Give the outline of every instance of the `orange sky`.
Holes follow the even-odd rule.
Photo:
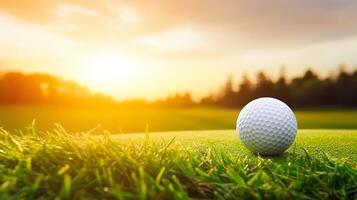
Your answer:
[[[34,0],[8,1],[0,0],[0,70],[18,70],[30,72],[46,72],[77,81],[88,86],[93,90],[105,92],[120,99],[138,97],[149,99],[165,96],[176,91],[190,91],[197,98],[217,89],[231,73],[238,80],[243,71],[252,75],[258,70],[263,70],[275,78],[282,65],[286,66],[286,72],[290,75],[300,74],[308,67],[312,67],[322,75],[334,72],[337,66],[343,63],[350,69],[356,69],[357,62],[357,2],[352,0],[294,0],[290,1],[232,0],[221,1],[209,0],[158,0],[154,1],[124,0],[120,1],[114,0]]]

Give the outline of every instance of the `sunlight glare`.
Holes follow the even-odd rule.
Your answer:
[[[86,62],[82,66],[81,75],[83,82],[84,82],[92,87],[97,90],[107,90],[110,88],[127,85],[127,83],[133,79],[136,73],[135,67],[130,63],[128,59],[108,54],[109,55],[104,55],[96,56]]]

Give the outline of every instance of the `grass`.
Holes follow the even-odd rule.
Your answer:
[[[112,136],[107,131],[101,136],[93,136],[87,133],[77,134],[69,134],[60,126],[50,132],[39,132],[32,126],[23,131],[9,132],[3,129],[0,132],[0,199],[187,199],[191,198],[214,199],[351,199],[357,198],[357,130],[305,130],[299,131],[296,144],[291,147],[288,152],[278,157],[254,157],[240,143],[234,131],[194,131],[147,134],[118,135]]]
[[[48,130],[52,129],[54,123],[61,123],[68,131],[77,132],[85,130],[91,130],[99,124],[106,130],[117,133],[144,132],[146,124],[150,124],[150,128],[151,132],[160,131],[187,130],[211,130],[232,129],[235,125],[239,110],[235,110],[211,108],[173,109],[163,109],[159,110],[147,109],[143,110],[139,109],[109,109],[67,108],[44,106],[0,106],[0,126],[4,127],[8,130],[13,130],[26,125],[36,119],[38,129],[43,130]],[[295,111],[299,124],[299,128],[307,129],[357,129],[357,110],[339,109],[307,109]]]

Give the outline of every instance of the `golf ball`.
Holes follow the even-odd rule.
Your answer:
[[[289,148],[289,147],[294,141],[297,131],[297,122],[294,113],[286,104],[279,100],[274,98],[264,97],[252,101],[245,106],[241,111],[238,117],[237,124],[237,132],[241,141],[249,150],[255,154],[264,155],[279,155]]]

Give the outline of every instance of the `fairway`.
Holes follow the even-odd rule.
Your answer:
[[[0,183],[0,199],[96,199],[100,197],[104,199],[189,199],[193,198],[214,199],[350,199],[356,198],[357,168],[357,130],[299,130],[295,144],[284,155],[273,157],[259,157],[253,155],[242,146],[234,130],[200,131],[167,132],[138,134],[112,135],[107,132],[100,136],[94,136],[86,134],[69,134],[62,127],[58,126],[53,132],[39,132],[33,127],[20,132],[10,132],[0,129]]]
[[[12,130],[27,126],[36,120],[36,127],[40,130],[45,131],[54,129],[54,123],[58,123],[64,126],[68,131],[75,132],[79,132],[88,131],[100,125],[99,131],[106,130],[116,133],[123,133],[142,132],[149,128],[150,132],[165,131],[190,130],[212,130],[231,129],[235,127],[236,121],[240,110],[236,109],[203,108],[171,109],[144,109],[92,108],[55,107],[53,106],[0,106],[0,125],[8,130]],[[306,109],[295,111],[299,128],[306,129],[357,129],[357,110],[349,109]]]
[[[335,158],[345,158],[352,161],[357,162],[357,130],[336,130],[318,129],[314,130],[304,129],[298,131],[295,144],[290,147],[285,156],[293,153],[294,149],[296,154],[303,155],[305,149],[313,156],[319,157],[324,156],[325,153]],[[149,138],[155,141],[161,141],[168,142],[174,138],[175,142],[184,146],[189,146],[201,148],[217,148],[228,153],[228,154],[239,157],[248,156],[253,159],[255,158],[241,143],[235,130],[218,130],[214,131],[192,131],[162,132],[149,134]],[[127,140],[135,141],[142,140],[147,136],[141,133],[139,134],[117,135],[114,136],[115,140],[128,142]],[[281,160],[281,157],[278,156],[269,158],[276,160]]]

